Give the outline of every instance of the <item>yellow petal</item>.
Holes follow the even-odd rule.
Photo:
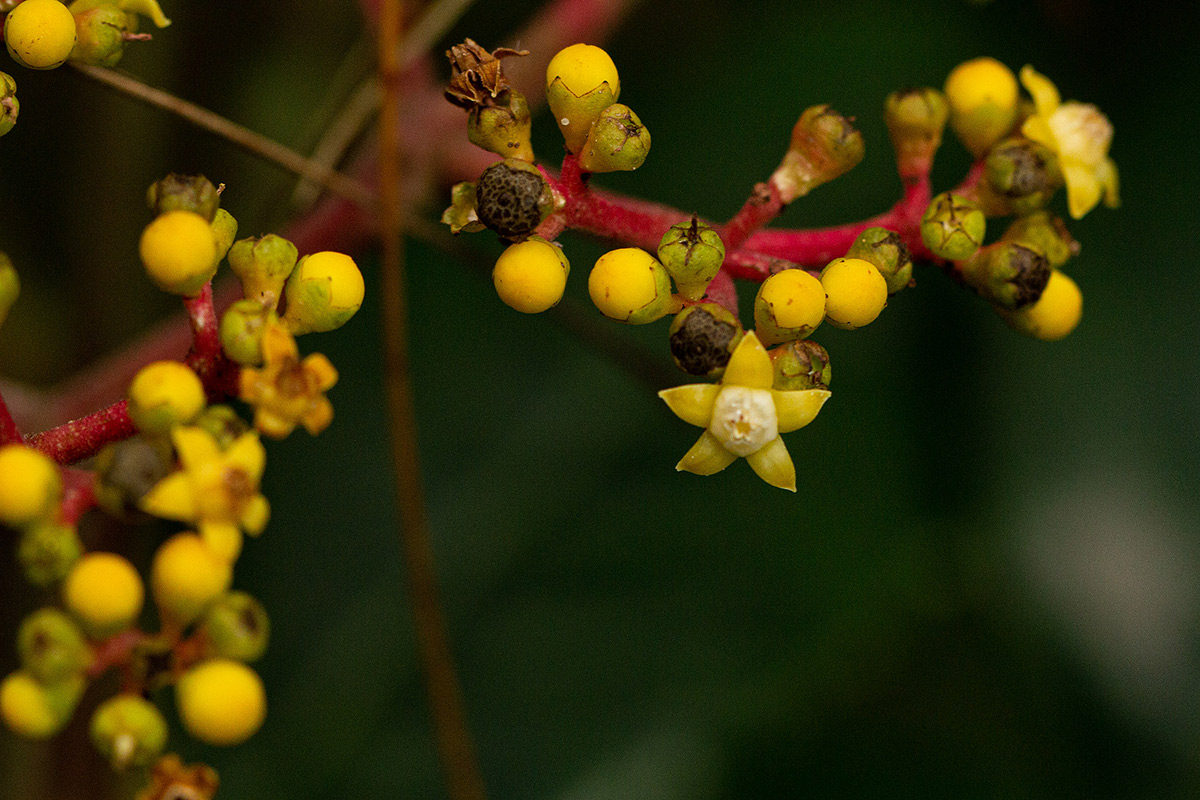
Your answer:
[[[1061,101],[1060,95],[1054,84],[1046,77],[1038,73],[1029,65],[1025,65],[1020,72],[1020,80],[1033,98],[1039,117],[1047,117],[1057,109]]]
[[[206,546],[219,558],[228,562],[232,562],[236,560],[242,548],[243,536],[237,526],[231,523],[201,522],[199,526],[199,532]]]
[[[253,432],[248,432],[238,437],[229,447],[224,454],[224,462],[227,467],[240,469],[253,480],[258,480],[261,476],[265,466],[265,450],[257,434]]]
[[[738,385],[760,389],[768,389],[772,386],[774,374],[772,363],[764,348],[753,331],[748,331],[730,358],[721,382],[726,385]]]
[[[269,520],[270,512],[269,504],[265,497],[260,494],[255,496],[248,502],[241,515],[240,524],[250,535],[256,536],[261,533]]]
[[[331,424],[334,414],[331,402],[326,397],[319,397],[302,416],[301,422],[310,435],[317,435],[324,430]]]
[[[284,439],[292,433],[297,423],[293,420],[285,417],[265,407],[259,407],[254,416],[254,427],[263,434],[275,439]]]
[[[1120,205],[1119,194],[1119,179],[1115,162],[1108,157],[1097,171],[1097,177],[1104,189],[1104,200],[1106,207],[1115,208]]]
[[[319,353],[307,356],[302,363],[303,368],[315,377],[320,391],[326,391],[336,384],[338,377],[338,373],[327,357]]]
[[[1101,183],[1097,178],[1094,170],[1076,163],[1064,162],[1061,166],[1067,189],[1069,212],[1074,219],[1080,219],[1099,202],[1102,191]]]
[[[263,336],[262,347],[264,362],[268,364],[272,364],[285,359],[298,359],[298,349],[294,337],[282,324],[275,323],[267,326]]]
[[[795,492],[796,488],[796,475],[793,462],[781,438],[777,437],[758,451],[747,457],[747,461],[754,470],[764,481],[773,486]]]
[[[138,504],[142,510],[154,516],[182,521],[193,521],[198,515],[193,487],[188,475],[181,471],[165,477],[142,497]]]
[[[1022,125],[1021,131],[1025,137],[1046,147],[1057,153],[1058,149],[1057,140],[1046,119],[1040,115],[1027,118]]]
[[[794,431],[810,423],[816,416],[831,394],[828,390],[811,389],[807,390],[784,391],[772,390],[777,414],[778,433],[784,433]]]
[[[690,384],[660,391],[657,395],[666,402],[670,410],[687,423],[701,427],[707,427],[710,421],[715,400],[721,388],[718,384]]]
[[[186,470],[196,469],[207,462],[219,459],[220,455],[220,449],[214,437],[202,428],[191,426],[177,426],[172,431],[172,439],[180,461]]]
[[[706,430],[694,445],[685,455],[675,467],[680,471],[687,471],[700,475],[709,475],[714,474],[724,469],[738,457],[726,449]]]

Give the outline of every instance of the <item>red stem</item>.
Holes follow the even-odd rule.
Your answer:
[[[87,668],[86,673],[89,678],[96,678],[112,667],[127,665],[130,661],[134,650],[148,637],[141,630],[132,629],[115,635],[94,645],[92,662]]]
[[[0,396],[0,445],[21,442],[23,438],[13,419],[8,407],[2,396]]]
[[[28,444],[49,456],[60,464],[70,464],[94,455],[107,443],[127,438],[135,433],[135,429],[127,413],[127,400],[121,400],[113,405],[89,415],[35,435],[26,440]]]
[[[64,524],[72,526],[76,524],[83,513],[95,506],[96,502],[94,491],[94,473],[90,471],[70,468],[64,468],[62,472],[64,484],[64,495],[60,507],[60,521]]]
[[[750,235],[777,217],[786,206],[774,182],[756,183],[752,194],[743,206],[719,232],[727,251],[737,251]]]
[[[184,298],[184,304],[190,319],[194,343],[184,360],[197,373],[207,390],[210,401],[218,402],[236,393],[238,367],[224,356],[219,339],[218,330],[219,325],[214,306],[211,282],[206,284],[197,298]]]

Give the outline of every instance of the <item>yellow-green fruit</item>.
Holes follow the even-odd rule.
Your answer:
[[[641,249],[635,248],[622,248],[606,253],[597,261],[589,276],[589,293],[593,302],[602,313],[615,320],[632,324],[641,324],[653,321],[676,309],[677,304],[671,294],[669,274],[660,262]]]
[[[66,6],[56,0],[25,0],[8,13],[4,21],[4,34],[7,48],[11,56],[24,66],[35,69],[50,69],[60,66],[69,56],[76,40],[76,24],[73,16]]]
[[[54,709],[44,686],[27,673],[22,671],[8,675],[0,685],[0,714],[9,728],[22,736],[36,739],[47,738],[56,732],[65,721]]]
[[[820,324],[826,313],[825,291],[820,280],[802,269],[785,269],[767,278],[760,287],[755,300],[754,310],[756,333],[761,343],[767,346],[804,338]]]
[[[0,447],[0,522],[16,527],[25,526],[47,517],[53,512],[62,495],[62,480],[58,466],[47,456],[29,447],[18,444],[11,444]]]
[[[94,745],[110,762],[116,770],[149,766],[162,752],[166,743],[168,732],[167,724],[162,714],[153,703],[138,695],[122,694],[109,699],[99,706],[94,713],[90,725],[90,736]]]
[[[104,552],[91,552],[80,558],[66,578],[63,589],[65,606],[81,623],[91,638],[101,638],[127,628],[140,613],[144,599],[144,588],[140,576],[129,561],[116,554]]]
[[[311,332],[322,332],[336,329],[344,324],[357,312],[364,298],[365,287],[362,275],[352,258],[341,253],[325,251],[309,255],[300,259],[285,285],[286,309],[282,319],[292,333],[298,335]]]
[[[868,261],[855,258],[840,258],[830,263],[822,272],[820,281],[826,294],[825,312],[827,321],[836,327],[851,330],[864,326],[875,320],[886,305],[888,295],[886,282],[876,267]]]
[[[1008,67],[993,58],[983,57],[964,62],[953,69],[947,78],[944,90],[950,106],[950,123],[968,150],[978,157],[1010,131],[1016,120],[1019,93],[1016,77]]]
[[[197,416],[206,404],[205,390],[200,379],[192,369],[182,362],[174,361],[158,361],[145,366],[135,376],[128,391],[128,413],[135,426],[141,431],[149,433],[166,433],[173,426],[189,422]]]
[[[8,73],[0,72],[0,137],[12,130],[18,118],[20,105],[16,95],[16,82]]]
[[[217,267],[217,248],[212,227],[204,217],[194,212],[174,210],[159,215],[144,229],[139,244],[140,257],[149,277],[163,291],[186,296],[195,296],[214,275]]]
[[[547,69],[547,100],[570,152],[579,152],[593,124],[605,108],[617,101],[620,91],[619,77],[613,61],[603,49],[591,45],[575,44],[561,50],[550,62]]]
[[[561,249],[540,237],[534,236],[523,242],[509,246],[498,259],[493,271],[493,281],[500,299],[511,308],[524,313],[539,313],[556,305],[563,296],[569,271],[569,263]]]
[[[18,298],[20,291],[20,283],[18,274],[8,255],[0,251],[0,325],[6,319],[9,311]]]
[[[246,740],[260,728],[265,718],[266,708],[265,692],[260,678],[250,667],[232,660],[218,658],[203,662],[186,673],[177,684],[176,695],[180,716],[187,731],[199,740],[216,745],[236,745]]]
[[[230,562],[215,555],[197,534],[185,532],[173,536],[161,545],[155,555],[151,569],[151,587],[153,595],[162,615],[183,626],[190,624],[219,596],[227,590],[232,580],[232,566]]]
[[[47,588],[65,578],[83,552],[83,547],[73,526],[65,525],[51,519],[44,519],[29,526],[22,532],[17,551],[17,557],[27,580],[40,587]]]
[[[57,683],[81,673],[91,661],[91,654],[83,635],[74,621],[59,609],[47,607],[32,614],[23,621],[18,633],[18,648],[24,668],[36,679],[47,684]]]
[[[269,640],[270,622],[265,609],[259,601],[247,593],[234,591],[226,593],[210,606],[198,624],[198,629],[203,635],[210,655],[246,662],[256,661],[265,651]]]
[[[1082,313],[1082,295],[1077,285],[1070,277],[1058,270],[1052,270],[1049,280],[1038,301],[1030,305],[1011,312],[1001,312],[1002,316],[1011,327],[1024,334],[1046,341],[1055,341],[1063,338],[1073,331],[1080,321]]]

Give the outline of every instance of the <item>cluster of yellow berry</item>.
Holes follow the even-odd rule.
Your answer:
[[[75,0],[68,5],[56,0],[20,0],[4,17],[4,38],[8,52],[17,63],[26,68],[44,70],[57,68],[69,60],[80,64],[113,66],[120,61],[128,42],[151,38],[146,34],[138,34],[140,16],[146,16],[156,27],[163,28],[170,24],[156,0]],[[16,99],[16,83],[10,75],[0,72],[0,136],[10,131],[15,124],[19,111],[19,104]]]

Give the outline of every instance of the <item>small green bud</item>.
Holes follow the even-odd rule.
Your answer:
[[[977,251],[973,256],[959,264],[961,274],[965,283],[977,291],[983,297],[1004,310],[1014,310],[1033,303],[1039,299],[1050,278],[1051,268],[1043,253],[1029,247],[1012,242],[1001,241]]]
[[[810,340],[797,340],[785,344],[768,351],[774,370],[773,389],[785,391],[816,389],[828,390],[831,379],[831,368],[828,352],[819,344]]]
[[[0,137],[14,128],[19,112],[19,103],[16,97],[16,83],[12,76],[4,72],[0,72]]]
[[[354,261],[347,255],[331,251],[323,251],[302,257],[285,284],[284,291],[286,306],[282,320],[294,335],[334,330],[348,322],[361,306],[366,288],[362,276]]]
[[[147,193],[148,204],[156,216],[172,210],[184,210],[199,214],[212,223],[219,207],[220,198],[218,190],[208,179],[201,175],[189,176],[172,173],[165,178],[151,185]]]
[[[771,180],[778,190],[784,203],[789,203],[820,185],[833,180],[856,166],[863,158],[865,150],[862,134],[853,127],[851,118],[844,117],[827,105],[816,105],[805,110],[793,129],[789,148],[780,165],[773,174]]]
[[[717,378],[722,375],[734,350],[742,339],[744,332],[738,319],[727,309],[714,303],[702,303],[686,307],[674,317],[668,332],[671,353],[676,365],[687,374],[713,378]]]
[[[94,745],[118,772],[131,768],[146,767],[156,760],[165,747],[168,731],[165,719],[155,705],[139,695],[121,694],[107,700],[97,708],[92,717],[90,727],[90,736]]]
[[[862,232],[846,253],[846,258],[857,258],[865,260],[875,265],[887,283],[889,294],[894,294],[910,285],[912,280],[913,263],[910,251],[898,233],[879,227],[873,227]]]
[[[46,520],[22,531],[17,553],[20,562],[27,578],[31,583],[41,587],[49,587],[65,578],[84,550],[74,527]]]
[[[115,5],[104,4],[75,14],[76,28],[76,41],[69,57],[72,62],[109,67],[115,66],[122,58],[128,39],[127,34],[133,33],[129,28],[129,15]]]
[[[517,159],[507,159],[490,166],[482,175],[476,185],[477,211],[478,217],[486,226],[509,241],[519,241],[530,235],[553,209],[555,204],[552,189],[535,166]]]
[[[70,617],[58,609],[47,607],[33,613],[23,621],[18,633],[18,648],[24,669],[42,683],[57,683],[82,672],[92,660],[84,634]]]
[[[949,114],[949,107],[945,95],[929,86],[902,90],[889,94],[885,101],[885,120],[896,156],[901,176],[928,174],[935,154],[941,143],[943,133]]]
[[[579,156],[580,167],[583,171],[595,173],[635,170],[644,163],[651,145],[651,138],[648,130],[633,111],[624,104],[614,103],[603,110],[589,132]]]
[[[172,472],[175,458],[172,448],[165,437],[137,435],[128,439],[106,445],[96,457],[94,491],[99,505],[113,515],[123,516],[137,513],[139,500],[160,481]]]
[[[20,289],[20,283],[18,273],[7,254],[0,252],[0,325],[4,322],[11,308],[19,297]]]
[[[477,211],[477,196],[475,184],[470,182],[459,182],[452,187],[452,203],[443,213],[440,221],[449,226],[451,233],[456,235],[464,231],[470,233],[484,230],[486,226],[480,221]]]
[[[725,254],[723,241],[714,229],[693,217],[689,223],[681,223],[671,226],[661,240],[657,250],[658,258],[674,280],[679,294],[690,300],[700,300],[704,295],[708,285],[720,270]]]
[[[206,641],[209,655],[246,662],[253,662],[262,656],[268,644],[270,625],[266,610],[258,600],[244,592],[233,591],[227,593],[216,600],[200,620],[199,628]]]
[[[1062,183],[1062,178],[1054,153],[1042,145],[1027,139],[1018,137],[1008,139],[996,145],[989,151],[985,163],[985,175],[988,186],[997,194],[1006,200],[1011,211],[1018,214],[1026,214],[1043,207]]]
[[[205,430],[213,436],[221,450],[225,450],[239,437],[250,430],[250,425],[238,415],[234,409],[227,405],[212,405],[205,408],[192,424]]]
[[[244,297],[271,309],[275,308],[282,293],[284,284],[297,263],[298,251],[295,245],[286,239],[272,233],[262,237],[251,237],[240,240],[233,244],[227,254],[229,266],[242,282]]]
[[[238,227],[236,219],[225,209],[217,209],[211,223],[215,253],[214,263],[219,264],[220,260],[225,257],[235,239]]]
[[[945,192],[934,197],[923,215],[920,228],[923,241],[935,256],[954,261],[960,261],[970,257],[982,244],[986,231],[986,218],[977,205],[964,197]]]
[[[1080,245],[1070,234],[1061,218],[1044,210],[1014,220],[1002,236],[1001,240],[1019,243],[1044,254],[1052,268],[1059,268],[1080,251]]]
[[[262,340],[268,320],[276,319],[275,311],[254,299],[242,299],[233,303],[221,318],[218,331],[219,338],[223,351],[228,358],[244,366],[258,366],[263,362],[262,347]]]
[[[534,153],[531,143],[531,114],[525,96],[515,89],[509,88],[494,99],[493,104],[471,106],[468,117],[468,139],[475,145],[506,158],[513,158],[528,162],[534,162]]]

